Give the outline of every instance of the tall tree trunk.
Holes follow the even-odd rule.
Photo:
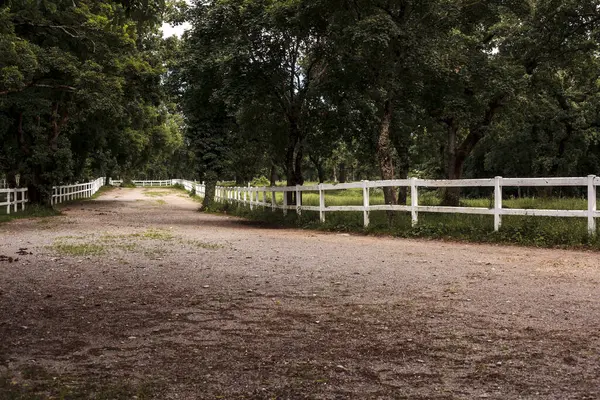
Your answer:
[[[323,163],[319,163],[317,167],[318,179],[319,183],[324,183],[325,181],[325,175],[324,168],[322,164]]]
[[[447,179],[459,179],[462,175],[462,166],[464,162],[458,155],[457,142],[458,138],[457,137],[459,128],[454,119],[451,118],[446,121],[447,127],[447,137],[446,154],[445,171]],[[442,190],[442,205],[447,206],[459,206],[460,198],[460,188],[449,187]]]
[[[408,175],[410,163],[409,157],[410,135],[408,131],[402,130],[404,131],[395,131],[391,138],[397,155],[397,177],[400,179],[405,179]],[[398,187],[398,204],[402,204],[404,205],[407,203],[408,187]]]
[[[216,186],[216,180],[210,179],[205,182],[205,195],[203,199],[201,208],[200,209],[201,211],[205,211],[209,209],[213,206],[214,201]]]
[[[288,144],[286,154],[286,168],[287,186],[291,186],[302,185],[304,181],[302,174],[302,162],[303,152],[300,131],[296,119],[290,117],[289,124],[290,122]],[[295,192],[287,192],[288,205],[296,205]]]
[[[383,114],[380,127],[380,131],[377,146],[377,155],[380,168],[381,176],[383,180],[390,180],[394,179],[394,167],[392,153],[392,147],[390,137],[390,130],[393,112],[391,102],[389,99],[385,101]],[[385,204],[397,204],[396,194],[394,189],[391,187],[387,187],[383,188]],[[388,212],[388,216],[394,215],[389,213]]]
[[[345,183],[347,180],[347,171],[346,164],[343,162],[339,164],[339,182],[341,183]]]
[[[27,184],[28,192],[27,194],[29,202],[34,204],[49,205],[51,198],[51,184],[45,181],[41,178],[42,174],[42,170],[38,165],[33,168],[31,180]]]
[[[278,179],[275,163],[273,163],[271,164],[270,173],[270,186],[276,186],[276,183]]]
[[[466,160],[480,140],[483,139],[498,110],[502,107],[506,94],[501,94],[491,99],[488,104],[486,110],[482,119],[473,123],[469,128],[469,132],[460,145],[457,144],[459,127],[451,117],[445,121],[448,126],[447,159],[446,170],[448,179],[462,179],[463,166]],[[460,188],[447,188],[444,192],[442,200],[442,205],[451,206],[458,206],[460,201]]]
[[[309,158],[312,163],[314,164],[315,168],[317,171],[318,179],[319,183],[324,183],[325,179],[325,175],[324,171],[323,162],[321,158],[319,157],[315,157],[309,154]]]
[[[6,173],[6,183],[8,188],[16,188],[17,186],[16,176],[16,172],[14,171],[10,171]]]

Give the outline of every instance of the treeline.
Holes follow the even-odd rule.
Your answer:
[[[234,180],[241,184],[263,175],[272,182],[283,179],[290,185],[303,184],[305,180],[389,179],[410,176],[445,178],[508,176],[564,176],[600,174],[600,0],[199,0],[194,2],[155,0],[8,0],[0,5],[0,172],[14,186],[17,175],[29,187],[31,200],[44,201],[52,185],[81,181],[98,176],[199,179],[214,187],[216,180]],[[181,38],[163,39],[160,27],[165,19],[174,23],[190,22],[192,28]],[[389,189],[384,193],[387,203],[404,202],[406,193]],[[447,191],[443,202],[457,204],[458,192]]]
[[[21,186],[29,186],[30,201],[46,201],[52,185],[70,183],[100,176],[178,175],[177,168],[188,170],[191,155],[183,137],[183,118],[162,82],[177,45],[175,40],[163,40],[160,27],[169,10],[168,5],[159,0],[128,0],[114,1],[80,0],[8,0],[0,5],[0,176],[5,175],[12,186],[19,176]]]
[[[335,178],[405,178],[408,174],[438,178],[509,176],[557,176],[584,175],[600,172],[600,59],[600,2],[596,0],[457,0],[235,0],[201,1],[180,9],[179,21],[188,20],[192,25],[179,50],[179,62],[172,75],[183,112],[191,146],[195,151],[198,176],[212,184],[218,179],[234,179],[242,183],[261,173],[274,180],[279,176],[286,179],[288,185],[302,184],[307,176],[321,181]],[[390,189],[384,194],[388,203],[402,202],[407,194]],[[457,204],[458,192],[447,191],[444,203]]]

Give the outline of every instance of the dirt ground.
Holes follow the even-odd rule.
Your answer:
[[[231,217],[202,214],[182,191],[155,189],[115,189],[94,200],[64,206],[64,216],[41,219],[20,220],[0,225],[0,255],[19,259],[0,261],[0,399],[575,399],[600,399],[600,253],[368,237],[265,228]]]

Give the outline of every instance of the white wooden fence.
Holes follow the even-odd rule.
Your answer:
[[[172,186],[172,181],[174,180],[132,180],[134,181],[130,181],[137,186],[146,187],[159,187]],[[123,184],[123,180],[114,180],[110,179],[109,184],[115,186]]]
[[[92,197],[104,184],[106,178],[100,178],[86,183],[61,186],[54,186],[52,190],[51,203],[52,205],[61,203],[66,201]]]
[[[321,221],[325,222],[325,214],[332,211],[343,212],[347,211],[362,212],[365,227],[369,226],[369,212],[378,210],[411,212],[413,226],[418,223],[419,212],[494,215],[494,230],[499,231],[503,215],[566,217],[574,217],[587,218],[589,235],[596,235],[596,218],[600,217],[600,213],[596,210],[596,193],[600,178],[590,174],[586,177],[564,178],[507,178],[497,177],[489,179],[437,180],[410,179],[381,181],[367,181],[339,184],[321,184],[314,186],[276,187],[217,187],[216,200],[221,201],[237,202],[251,207],[260,206],[283,210],[284,214],[289,210],[295,210],[299,215],[304,210],[319,212]],[[502,197],[502,187],[569,187],[587,187],[587,210],[564,210],[503,208]],[[431,188],[458,187],[494,187],[494,204],[493,208],[470,207],[424,206],[418,204],[419,187]],[[403,187],[410,188],[411,205],[370,205],[370,188]],[[329,190],[351,189],[362,188],[363,206],[327,206],[325,202],[325,192]],[[301,192],[319,192],[319,206],[306,206],[301,204]],[[298,205],[287,205],[287,196],[283,195],[283,204],[271,201],[278,192],[295,192]],[[267,193],[271,194],[269,202]],[[262,192],[262,200],[258,199]]]
[[[28,201],[27,196],[27,188],[14,188],[12,189],[0,189],[0,199],[4,198],[4,202],[0,202],[0,207],[6,206],[6,213],[9,214],[11,213],[11,207],[13,208],[13,212],[17,212],[19,203],[21,206],[21,210],[25,210],[25,205]]]
[[[142,187],[160,187],[173,186],[177,184],[181,185],[188,191],[195,190],[196,194],[203,197],[205,194],[205,186],[203,183],[199,183],[192,181],[180,179],[171,179],[169,180],[135,180],[131,181],[137,186]],[[121,180],[114,180],[110,179],[109,184],[115,186],[120,185],[124,182]]]
[[[282,209],[284,214],[289,210],[294,210],[299,214],[306,210],[319,212],[320,220],[324,223],[326,212],[362,212],[365,228],[369,225],[369,211],[399,211],[410,212],[413,226],[418,224],[419,212],[494,215],[494,230],[498,232],[502,223],[502,215],[545,217],[572,217],[587,218],[588,234],[596,235],[596,220],[600,215],[596,208],[597,188],[600,184],[600,177],[590,175],[586,177],[560,178],[507,178],[497,177],[490,179],[432,180],[414,178],[397,180],[366,181],[338,184],[321,184],[313,186],[278,187],[216,187],[215,200],[221,202],[234,202],[249,206],[251,209],[258,206],[269,207],[273,210]],[[503,187],[587,187],[587,210],[564,210],[503,208],[502,195]],[[469,187],[487,187],[494,188],[494,206],[490,208],[478,207],[464,207],[430,206],[419,205],[418,199],[420,187],[426,188]],[[370,205],[370,189],[385,187],[403,187],[410,188],[411,205]],[[327,206],[325,200],[326,190],[362,189],[363,206]],[[204,184],[178,179],[168,181],[172,185],[177,183],[182,185],[189,191],[195,188],[196,193],[203,196],[205,192]],[[301,204],[301,192],[319,192],[319,206],[309,206]],[[287,205],[287,196],[283,194],[283,204],[278,204],[274,193],[287,193],[296,192],[297,205]],[[140,186],[160,186],[155,183],[164,181],[133,181]]]

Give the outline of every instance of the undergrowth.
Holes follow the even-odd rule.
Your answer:
[[[11,214],[6,214],[6,208],[4,207],[0,208],[0,223],[9,221],[17,219],[30,218],[41,218],[50,217],[54,216],[61,215],[60,211],[48,206],[26,204],[26,210],[21,211],[19,205],[19,210],[15,213],[11,208]]]
[[[262,223],[267,225],[340,232],[353,232],[377,235],[388,235],[407,238],[427,238],[492,243],[516,244],[540,247],[592,248],[600,251],[600,236],[590,237],[587,232],[587,220],[582,218],[539,217],[523,216],[503,216],[501,229],[496,233],[493,229],[493,216],[486,215],[419,213],[419,223],[412,227],[410,212],[395,212],[390,222],[385,211],[371,211],[369,215],[370,223],[368,228],[363,227],[363,212],[326,212],[324,224],[320,222],[318,212],[302,210],[301,216],[290,210],[285,217],[279,208],[274,212],[269,208],[256,207],[251,211],[248,206],[225,203],[216,203],[207,211],[234,215]],[[480,200],[472,202],[472,206],[489,207]],[[577,199],[571,200],[564,199],[564,203],[579,205]],[[546,208],[530,201],[529,208]],[[528,202],[519,198],[520,208]],[[564,204],[558,204],[552,203],[557,208],[566,208]]]

